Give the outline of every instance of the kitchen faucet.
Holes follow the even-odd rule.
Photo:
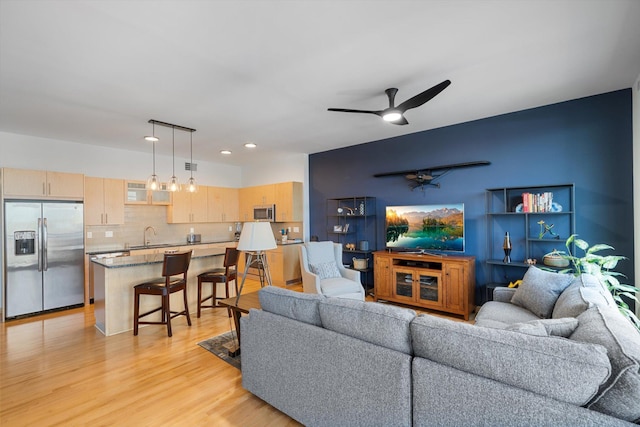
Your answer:
[[[156,231],[153,226],[148,226],[144,229],[143,236],[143,241],[145,246],[149,246],[150,241],[147,238],[147,231],[152,229],[154,236],[157,235]]]

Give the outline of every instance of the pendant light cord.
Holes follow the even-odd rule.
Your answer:
[[[173,177],[175,177],[175,127],[172,127],[172,156],[173,166],[172,164]]]

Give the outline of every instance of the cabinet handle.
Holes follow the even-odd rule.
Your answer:
[[[105,213],[105,224],[108,224],[108,213]]]
[[[43,181],[42,186],[42,194],[45,195],[46,195],[45,183]]]
[[[51,185],[49,182],[48,187],[48,195],[51,195]]]

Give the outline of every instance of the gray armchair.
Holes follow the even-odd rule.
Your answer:
[[[329,241],[309,242],[299,246],[301,270],[303,282],[304,293],[321,294],[328,297],[337,297],[364,301],[365,293],[361,284],[359,271],[344,268],[342,261],[342,245]]]

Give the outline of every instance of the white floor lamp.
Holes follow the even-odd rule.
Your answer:
[[[277,247],[270,223],[266,222],[245,222],[243,226],[237,248],[240,251],[248,253],[243,276],[238,294],[236,300],[236,305],[238,304],[249,268],[253,266],[257,267],[261,285],[264,288],[266,278],[267,285],[271,286],[271,279],[265,251],[273,249]]]

